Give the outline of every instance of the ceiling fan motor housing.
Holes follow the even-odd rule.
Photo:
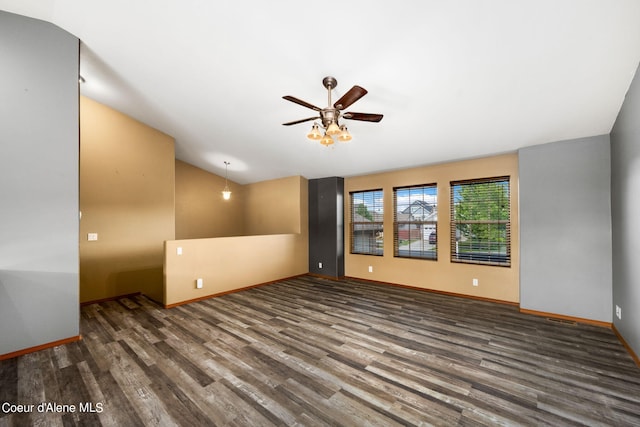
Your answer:
[[[338,120],[340,116],[340,112],[337,109],[333,108],[325,108],[320,111],[321,119],[323,127],[326,128],[333,122],[339,123],[338,122]]]

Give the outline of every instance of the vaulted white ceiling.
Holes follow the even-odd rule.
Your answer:
[[[87,82],[81,86],[81,93],[127,114],[176,138],[176,158],[224,176],[224,161],[230,162],[228,178],[241,184],[294,175],[310,178],[357,175],[513,151],[523,146],[609,133],[640,60],[640,0],[465,0],[343,1],[255,0],[0,0],[0,9],[52,22],[81,39],[81,73]],[[334,101],[357,83],[370,92],[347,110],[385,114],[381,123],[345,121],[355,139],[328,149],[305,138],[312,122],[286,127],[281,123],[314,116],[314,111],[282,99],[287,94],[324,108],[328,97],[321,79],[333,75],[338,81]]]

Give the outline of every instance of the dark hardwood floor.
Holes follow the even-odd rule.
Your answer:
[[[304,276],[166,310],[142,296],[82,307],[81,341],[0,362],[0,404],[34,405],[34,410],[24,413],[0,411],[0,426],[54,425],[157,426],[277,426],[514,425],[590,425],[623,426],[640,425],[640,370],[609,328],[567,324],[520,313],[516,307],[352,280],[339,282]],[[48,412],[37,411],[41,402],[49,404]]]

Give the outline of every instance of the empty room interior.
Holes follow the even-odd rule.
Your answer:
[[[157,2],[39,1],[0,0],[0,426],[55,425],[395,426],[402,425],[640,425],[640,220],[640,12],[636,0],[336,2]]]

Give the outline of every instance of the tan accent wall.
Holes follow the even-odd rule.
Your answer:
[[[174,139],[123,114],[88,98],[81,96],[80,105],[80,209],[82,213],[80,224],[80,302],[92,301],[131,293],[142,292],[159,301],[163,299],[163,241],[175,239],[174,188],[175,174]],[[98,241],[87,241],[87,233],[98,233]]]
[[[172,305],[301,274],[308,273],[308,183],[306,179],[298,176],[246,185],[245,192],[247,210],[260,210],[244,217],[249,221],[255,221],[259,224],[247,224],[244,228],[256,231],[255,235],[206,239],[173,240],[165,242],[165,284],[164,305]],[[197,278],[203,278],[202,289],[195,288]],[[178,256],[178,247],[182,253]]]
[[[252,235],[294,233],[302,233],[302,226],[300,220],[300,177],[290,177],[249,184],[244,187],[245,207],[244,221],[245,235]],[[306,193],[307,191],[308,183],[304,180]],[[304,228],[309,225],[305,221]],[[305,210],[309,209],[305,206]]]
[[[175,239],[192,239],[237,236],[244,235],[243,207],[244,203],[243,187],[229,180],[229,187],[232,192],[231,200],[224,200],[221,193],[225,185],[225,178],[216,175],[176,159],[175,166]]]
[[[519,267],[518,164],[517,153],[498,156],[415,168],[391,172],[354,177],[345,179],[345,276],[367,279],[510,302],[519,302]],[[511,267],[505,267],[454,263],[450,261],[449,229],[450,225],[450,181],[501,176],[511,176]],[[395,258],[393,243],[393,187],[437,183],[438,189],[438,261]],[[349,233],[350,215],[350,201],[349,192],[376,189],[384,189],[384,256],[374,256],[351,254]],[[478,286],[474,287],[471,281],[478,278]],[[373,267],[373,273],[368,271],[369,266]]]

